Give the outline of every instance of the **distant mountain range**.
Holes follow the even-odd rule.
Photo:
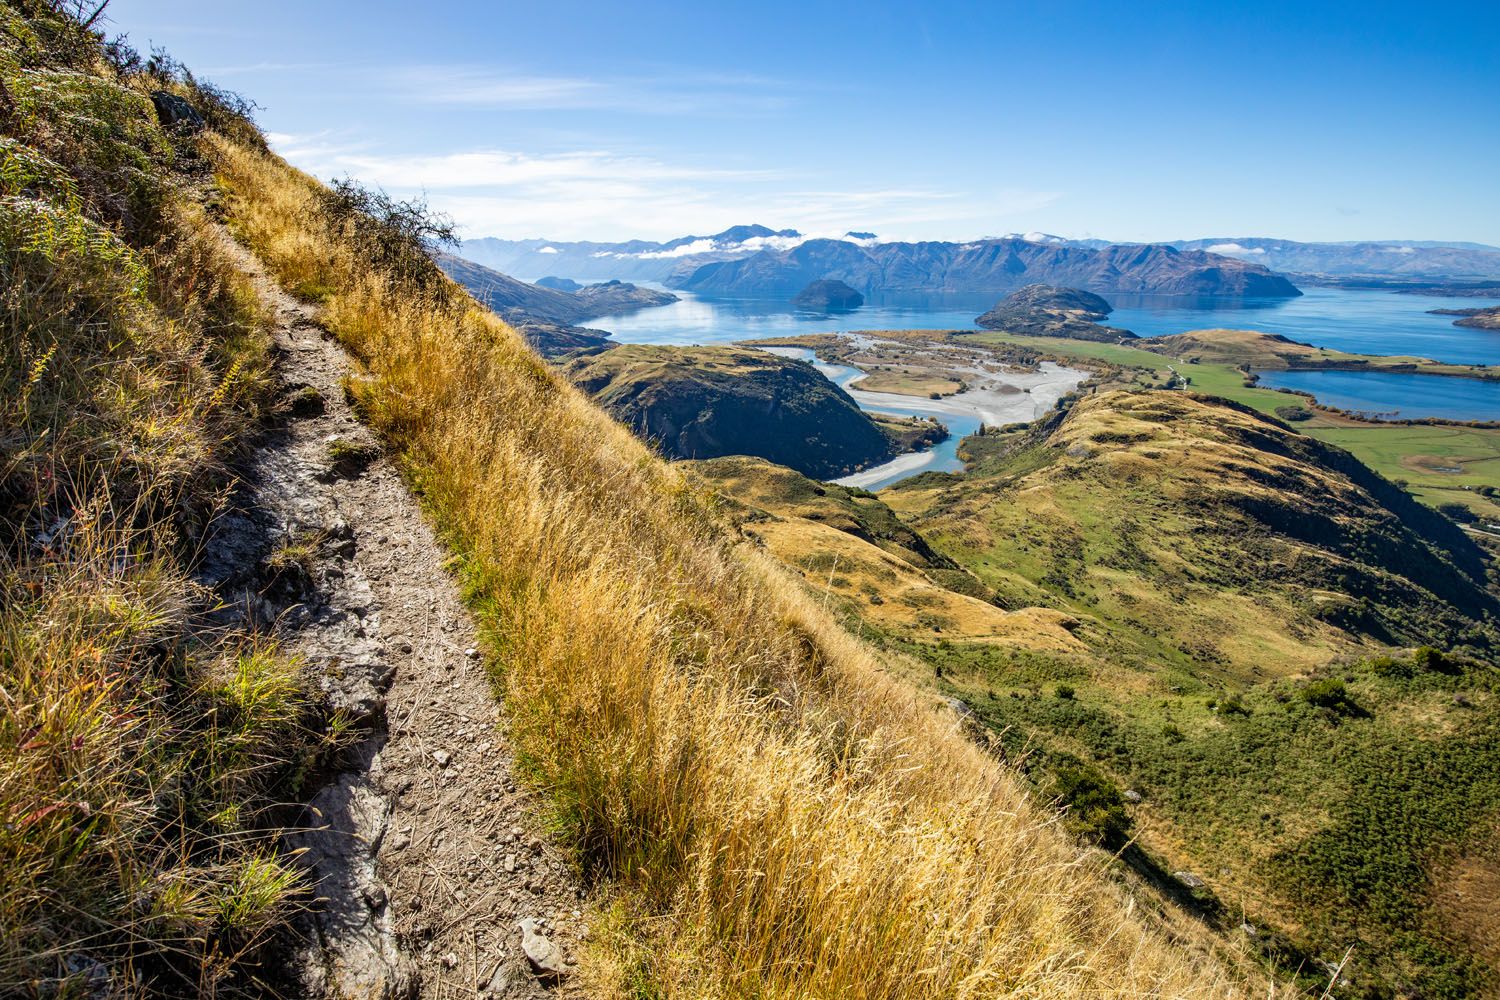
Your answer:
[[[1246,296],[1293,296],[1301,294],[1291,282],[1256,263],[1232,257],[1162,245],[1076,243],[1041,234],[1013,235],[967,242],[881,242],[870,233],[849,233],[840,239],[809,238],[795,231],[753,226],[736,226],[711,236],[689,236],[662,243],[639,241],[616,243],[481,239],[464,242],[461,255],[498,271],[525,277],[558,276],[583,281],[610,278],[652,282],[713,296],[790,298],[812,281],[836,278],[862,293],[941,292],[1006,293],[1037,282],[1081,288],[1096,292]]]
[[[1310,243],[1259,237],[1212,238],[1144,244],[1072,239],[1036,231],[963,242],[883,242],[870,232],[850,232],[839,238],[809,237],[794,230],[742,224],[709,236],[686,236],[664,242],[637,240],[617,243],[478,239],[463,242],[461,256],[502,272],[528,278],[558,276],[584,282],[616,279],[654,283],[710,296],[790,298],[812,280],[839,279],[863,294],[968,292],[1006,294],[1034,282],[1061,285],[1107,294],[1178,294],[1273,297],[1299,295],[1295,283],[1373,284],[1401,287],[1500,280],[1500,248],[1474,243],[1397,240],[1376,242]]]
[[[1445,243],[1425,241],[1397,241],[1326,243],[1306,243],[1258,237],[1240,237],[1176,241],[1168,245],[1187,250],[1198,250],[1258,263],[1280,273],[1351,278],[1419,279],[1444,281],[1489,280],[1500,278],[1500,248],[1474,243]]]

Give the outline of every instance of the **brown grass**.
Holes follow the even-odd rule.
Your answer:
[[[201,615],[213,598],[190,580],[191,562],[227,483],[226,462],[259,413],[269,382],[264,318],[248,280],[231,263],[221,236],[183,187],[184,140],[159,129],[146,89],[166,84],[119,73],[101,58],[100,42],[51,5],[34,0],[0,5],[0,83],[6,103],[0,139],[0,541],[0,995],[78,995],[92,984],[118,995],[212,993],[226,986],[293,905],[298,882],[265,819],[276,795],[295,787],[297,771],[319,740],[297,670],[267,638],[206,629]]]
[[[931,700],[890,679],[872,652],[838,629],[779,567],[717,526],[704,496],[550,371],[505,324],[460,296],[444,307],[415,299],[363,267],[312,209],[316,183],[273,158],[221,141],[214,152],[237,231],[287,285],[321,297],[324,321],[364,367],[352,390],[364,415],[384,434],[459,553],[507,697],[512,735],[533,780],[551,793],[560,830],[582,866],[608,880],[616,905],[607,938],[589,959],[584,977],[601,995],[837,997],[1238,995],[1221,965],[1146,930],[1102,873],[1099,861],[1070,845],[1009,774],[967,741]]]

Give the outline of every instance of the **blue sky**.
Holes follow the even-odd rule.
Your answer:
[[[111,25],[141,49],[162,44],[199,73],[258,101],[260,122],[286,157],[324,178],[348,174],[400,194],[422,191],[474,236],[618,239],[703,234],[748,221],[823,234],[870,228],[885,238],[965,239],[1020,230],[1124,240],[1261,235],[1300,239],[1440,239],[1500,242],[1500,3],[850,3],[482,2],[113,0]]]

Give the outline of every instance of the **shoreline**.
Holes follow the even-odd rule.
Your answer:
[[[888,461],[831,481],[838,485],[866,488],[874,485],[887,486],[940,464],[963,466],[956,456],[959,442],[983,425],[998,427],[1016,423],[1031,423],[1053,409],[1059,400],[1091,377],[1088,372],[1049,361],[1040,362],[1036,371],[1015,371],[1003,375],[974,368],[970,372],[983,383],[963,392],[937,398],[856,389],[850,386],[869,372],[853,364],[824,362],[809,346],[751,344],[755,349],[809,363],[852,397],[862,411],[872,414],[934,416],[949,430],[949,438],[925,450],[905,452]]]

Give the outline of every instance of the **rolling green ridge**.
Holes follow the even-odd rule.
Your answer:
[[[1312,418],[1298,424],[1302,433],[1348,450],[1365,464],[1391,480],[1404,483],[1411,493],[1432,506],[1458,502],[1483,518],[1500,521],[1500,506],[1487,491],[1500,491],[1500,429],[1437,424],[1379,426],[1314,412]],[[1095,360],[1133,372],[1139,385],[1162,384],[1180,374],[1192,390],[1226,398],[1274,417],[1279,409],[1303,404],[1302,396],[1248,385],[1245,373],[1234,364],[1212,361],[1189,363],[1131,346],[987,332],[973,335],[973,340],[1031,350],[1047,357]],[[1237,364],[1250,359],[1237,357]]]
[[[881,492],[878,501],[957,572],[907,560],[928,583],[955,596],[942,601],[826,533],[829,525],[869,540],[870,513],[854,524],[816,510],[815,485],[763,470],[701,466],[718,488],[776,519],[744,525],[871,636],[927,665],[929,683],[960,699],[1042,791],[1068,804],[1074,831],[1118,852],[1131,870],[1231,940],[1243,942],[1311,985],[1352,946],[1349,996],[1472,996],[1494,987],[1493,916],[1465,901],[1497,876],[1492,833],[1500,808],[1500,677],[1493,666],[1498,621],[1492,557],[1480,543],[1343,452],[1245,407],[1190,393],[1113,391],[1089,396],[1032,429],[966,439],[967,475],[918,477]],[[1118,345],[1075,345],[1117,364],[1145,360]]]

